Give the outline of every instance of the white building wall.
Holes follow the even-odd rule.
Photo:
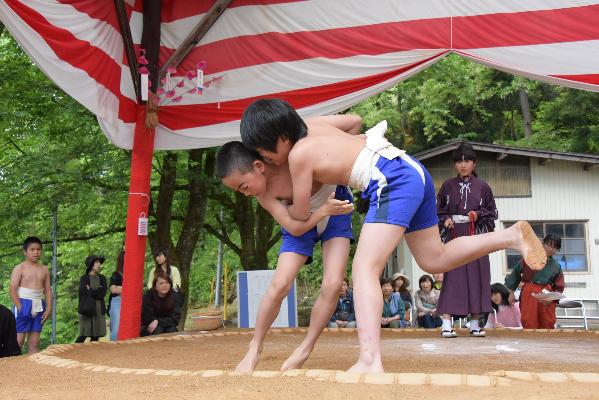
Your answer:
[[[586,282],[586,288],[567,287],[564,294],[570,298],[599,299],[599,168],[587,171],[583,169],[582,163],[555,160],[544,165],[539,165],[538,159],[531,158],[531,173],[532,197],[516,198],[496,198],[496,204],[500,214],[497,229],[503,229],[502,221],[528,220],[535,221],[567,221],[571,220],[586,221],[588,272],[565,273],[565,282]],[[419,277],[426,272],[419,268],[404,242],[402,250],[405,274],[413,281],[412,290],[417,289]],[[506,258],[504,250],[490,255],[491,282],[503,282],[506,272]]]

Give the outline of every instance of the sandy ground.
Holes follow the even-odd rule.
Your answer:
[[[259,378],[228,376],[204,378],[190,376],[178,377],[147,375],[122,375],[111,373],[86,371],[80,368],[64,369],[34,363],[25,356],[0,359],[0,399],[78,399],[95,396],[105,399],[146,399],[159,397],[201,399],[242,399],[246,400],[292,398],[368,399],[395,398],[408,396],[412,399],[443,399],[479,397],[504,400],[515,398],[546,399],[558,398],[575,399],[599,399],[599,384],[522,382],[514,381],[508,386],[481,388],[392,385],[344,384],[317,381],[307,378]],[[468,338],[463,331],[461,338],[441,339],[436,332],[383,332],[384,365],[388,372],[465,373],[481,375],[502,370],[515,370],[537,372],[599,372],[599,335],[582,333],[539,333],[500,331],[490,332],[488,338]],[[230,336],[119,345],[106,344],[79,346],[57,355],[82,362],[130,368],[178,369],[193,371],[205,369],[232,370],[244,353],[251,336]],[[353,363],[358,353],[357,338],[354,333],[324,333],[305,368],[345,370]],[[268,335],[259,370],[278,370],[282,362],[304,336],[300,332]]]

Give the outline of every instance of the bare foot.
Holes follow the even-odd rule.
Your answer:
[[[359,373],[380,373],[384,372],[383,366],[381,361],[369,363],[366,363],[360,360],[359,360],[346,372]]]
[[[254,348],[250,347],[250,348],[243,359],[236,367],[235,372],[239,374],[251,374],[259,361],[261,352],[261,348]]]
[[[537,237],[534,231],[528,222],[524,221],[518,221],[513,227],[518,230],[521,236],[521,241],[518,246],[525,261],[528,266],[535,270],[541,270],[545,265],[548,258],[541,242]]]
[[[295,369],[300,369],[311,353],[312,350],[300,347],[297,347],[290,357],[287,358],[281,367],[281,371],[285,371]]]

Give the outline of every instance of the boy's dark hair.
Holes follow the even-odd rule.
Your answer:
[[[424,281],[429,281],[431,285],[431,290],[433,289],[432,284],[433,286],[433,278],[429,275],[422,275],[419,279],[419,288],[422,289],[422,287],[421,286]]]
[[[548,233],[543,240],[543,243],[549,245],[553,247],[559,251],[561,248],[561,237],[558,235],[554,233]]]
[[[491,285],[491,294],[495,293],[499,293],[500,294],[502,299],[501,302],[502,305],[507,306],[509,305],[509,298],[510,292],[508,288],[504,285],[500,283],[495,283]],[[492,304],[493,308],[497,310],[499,308],[496,304],[492,302]]]
[[[307,128],[306,124],[290,104],[283,100],[279,99],[261,99],[255,101],[246,108],[241,119],[241,134],[242,142],[247,146],[253,149],[260,148],[272,152],[276,152],[277,139],[282,138],[287,138],[293,145],[307,134]]]
[[[220,148],[216,156],[216,174],[219,179],[222,179],[228,176],[235,170],[236,170],[243,174],[250,172],[253,168],[253,162],[257,160],[262,160],[259,154],[255,151],[248,148],[242,143],[238,141],[233,141],[228,143],[227,143]]]
[[[42,246],[42,242],[39,238],[34,236],[29,236],[31,237],[27,237],[23,243],[22,248],[22,249],[26,251],[30,245],[36,243],[40,245],[41,248]]]

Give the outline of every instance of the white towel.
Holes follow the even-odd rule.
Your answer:
[[[18,290],[18,298],[28,299],[32,301],[31,316],[36,317],[38,313],[43,312],[43,308],[42,301],[45,298],[44,295],[43,289],[33,289],[29,288],[19,287]]]

